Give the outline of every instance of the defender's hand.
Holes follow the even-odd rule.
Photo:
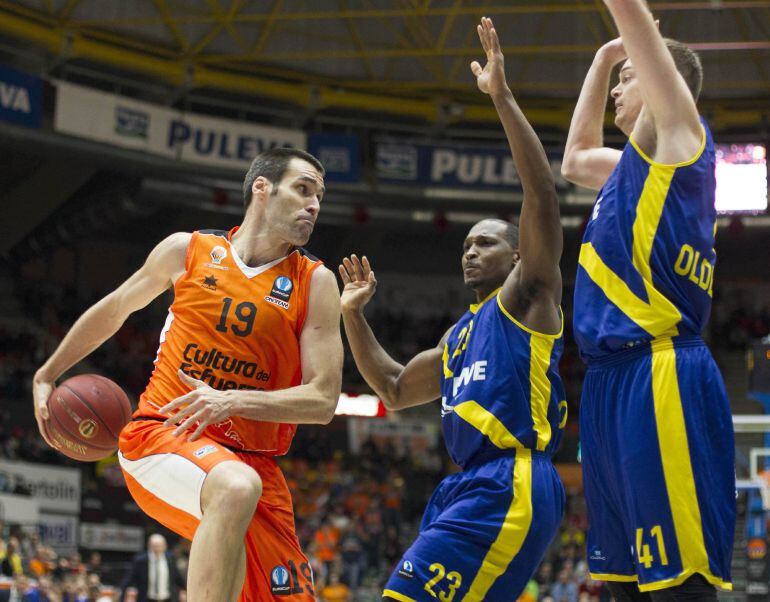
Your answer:
[[[49,378],[41,369],[37,371],[33,378],[32,390],[33,394],[34,412],[40,434],[47,444],[54,448],[58,448],[50,438],[47,431],[46,424],[49,418],[48,401],[54,389],[54,380]]]
[[[373,271],[367,258],[364,256],[361,262],[355,254],[348,258],[344,258],[342,263],[339,267],[339,271],[344,287],[341,297],[342,310],[348,310],[360,311],[369,302],[376,290],[377,282]]]
[[[477,27],[479,38],[486,55],[487,62],[483,69],[478,61],[473,61],[470,66],[473,74],[477,79],[477,84],[482,93],[494,95],[507,91],[507,86],[504,69],[504,57],[500,47],[498,36],[491,19],[482,16],[481,23]]]
[[[216,424],[225,420],[234,414],[235,406],[231,391],[219,391],[198,380],[191,377],[179,370],[177,375],[181,381],[193,390],[160,408],[161,413],[170,414],[176,410],[180,410],[166,420],[165,425],[169,426],[178,425],[173,434],[178,436],[194,427],[196,427],[189,439],[191,441],[198,439],[209,425]]]

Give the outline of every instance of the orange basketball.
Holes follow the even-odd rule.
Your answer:
[[[48,401],[48,406],[50,418],[46,426],[48,434],[60,452],[73,459],[84,461],[96,461],[109,456],[116,451],[120,432],[131,418],[131,405],[124,391],[115,383],[109,379],[98,375],[87,374],[73,377],[60,384],[53,392]]]

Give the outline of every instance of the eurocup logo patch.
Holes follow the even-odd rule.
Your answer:
[[[291,279],[285,276],[279,276],[274,282],[270,295],[271,296],[284,301],[288,301],[293,291],[293,283]]]
[[[271,590],[273,594],[284,595],[288,593],[290,589],[289,572],[284,566],[280,565],[274,567],[271,573]]]
[[[413,565],[410,561],[405,559],[402,563],[397,572],[398,575],[405,578],[410,579],[414,578],[414,569]]]
[[[221,246],[215,246],[210,253],[213,263],[219,265],[222,261],[227,255],[227,251],[225,247]]]

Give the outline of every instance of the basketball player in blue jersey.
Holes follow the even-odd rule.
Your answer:
[[[730,590],[730,568],[735,522],[734,442],[730,408],[720,373],[700,336],[710,311],[715,258],[715,185],[713,140],[695,105],[703,76],[698,56],[681,43],[662,38],[643,0],[605,0],[622,36],[598,50],[575,109],[563,162],[565,178],[600,191],[584,235],[575,287],[574,331],[582,356],[589,365],[583,388],[580,416],[585,494],[589,511],[588,560],[593,579],[608,581],[616,600],[716,600],[716,587]],[[602,124],[612,67],[623,61],[617,85],[610,91],[616,108],[615,124],[630,138],[622,151],[602,147]]]
[[[563,245],[558,202],[552,175],[543,147],[519,108],[505,80],[503,57],[492,21],[484,18],[477,29],[488,60],[484,69],[475,61],[471,67],[481,91],[491,96],[505,130],[524,192],[519,231],[514,225],[493,218],[475,224],[465,239],[462,260],[465,284],[475,292],[477,300],[433,349],[420,353],[404,366],[393,360],[379,344],[362,314],[378,283],[367,259],[347,258],[339,268],[345,286],[342,297],[343,321],[358,370],[391,410],[399,410],[441,398],[441,418],[449,455],[463,470],[444,479],[431,498],[423,518],[419,536],[401,558],[385,588],[384,599],[405,602],[435,600],[449,601],[515,600],[523,590],[543,556],[562,518],[564,502],[563,486],[550,460],[566,420],[566,402],[556,367],[562,350],[561,279],[559,263]]]

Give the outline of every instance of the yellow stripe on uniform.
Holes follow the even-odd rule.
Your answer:
[[[643,278],[644,286],[651,304],[673,316],[677,316],[677,321],[681,319],[681,315],[672,303],[654,287],[650,263],[653,245],[663,211],[665,200],[668,195],[671,183],[676,170],[674,166],[651,165],[637,207],[636,217],[632,228],[633,238],[632,256],[634,266]]]
[[[668,167],[650,166],[637,207],[635,220],[632,228],[633,238],[633,246],[632,251],[634,267],[638,270],[646,284],[652,285],[652,277],[650,263],[652,248],[662,214],[664,205],[676,168]]]
[[[507,428],[497,417],[475,401],[471,400],[460,403],[454,406],[454,413],[488,437],[491,442],[497,447],[501,449],[508,449],[512,448],[523,449],[523,445]]]
[[[532,464],[531,451],[527,449],[517,449],[513,473],[513,498],[499,533],[486,555],[467,593],[462,602],[477,602],[485,600],[488,592],[495,582],[507,569],[513,559],[519,552],[529,532],[532,520]]]
[[[499,308],[505,316],[520,328],[530,335],[530,404],[534,430],[537,434],[536,450],[544,452],[552,436],[551,426],[548,420],[547,415],[551,394],[551,384],[547,374],[555,341],[562,336],[564,324],[563,312],[559,309],[561,324],[559,332],[554,334],[542,333],[531,329],[520,322],[505,308],[499,295],[497,299]]]
[[[592,580],[596,581],[613,582],[638,582],[638,575],[623,575],[608,573],[595,573],[591,572],[589,574]]]
[[[636,215],[632,229],[632,263],[642,279],[649,302],[642,300],[629,288],[628,284],[607,266],[590,243],[582,244],[579,262],[591,278],[602,290],[611,302],[639,326],[654,337],[671,336],[678,334],[676,327],[681,319],[681,315],[676,306],[654,287],[650,262],[653,246],[673,177],[678,166],[674,165],[669,166],[653,163],[650,167],[636,209]]]
[[[416,600],[401,593],[394,590],[386,589],[383,592],[383,596],[387,596],[396,600],[400,602],[417,602]]]
[[[682,316],[674,305],[653,288],[650,298],[651,303],[646,302],[638,297],[628,286],[625,282],[606,265],[590,242],[582,244],[578,263],[585,269],[589,276],[608,298],[614,304],[630,319],[655,338],[662,336],[671,336],[677,334],[676,327]]]
[[[701,518],[692,467],[685,421],[676,368],[676,352],[669,338],[652,344],[652,381],[653,399],[659,444],[666,486],[683,570],[701,573],[705,576],[711,575],[703,534]]]
[[[551,395],[551,383],[547,375],[554,344],[554,338],[546,339],[531,335],[530,340],[530,398],[531,412],[535,430],[537,434],[537,442],[536,449],[544,452],[551,438],[551,426],[548,420],[547,413]]]

